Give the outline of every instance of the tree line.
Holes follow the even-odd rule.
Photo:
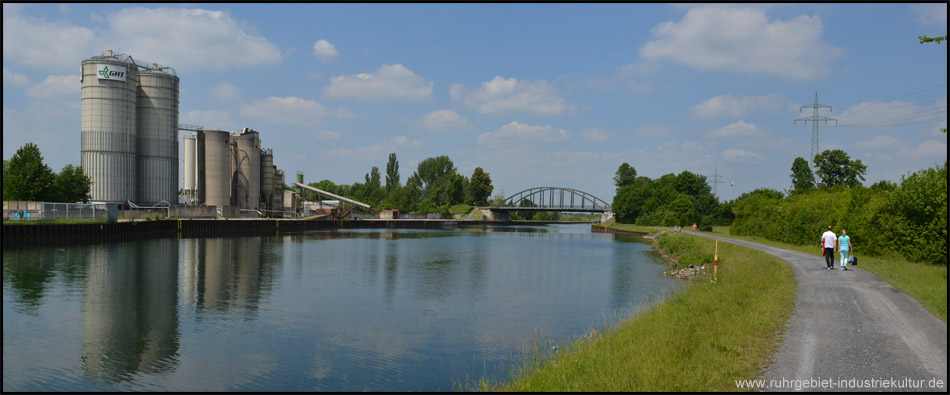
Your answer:
[[[52,171],[45,163],[38,147],[32,143],[27,143],[16,151],[12,158],[3,162],[3,201],[30,201],[63,202],[73,203],[80,202],[86,203],[90,200],[91,179],[83,173],[82,167],[68,164],[57,174]]]
[[[445,155],[427,158],[419,163],[415,171],[402,184],[398,160],[395,153],[390,153],[386,167],[385,178],[381,173],[379,167],[375,166],[364,177],[364,181],[351,184],[336,184],[326,179],[306,185],[385,209],[395,209],[405,213],[440,213],[448,215],[452,206],[462,204],[473,206],[488,205],[493,189],[490,174],[477,166],[470,177],[460,174],[451,159]],[[303,190],[304,197],[310,199],[319,199],[315,192]]]
[[[615,174],[614,181],[617,190],[611,206],[617,222],[651,226],[691,226],[694,222],[703,230],[711,230],[713,225],[728,225],[731,219],[731,214],[723,208],[713,194],[705,176],[686,171],[676,174],[670,173],[655,179],[637,175],[636,169],[627,163],[622,163]]]

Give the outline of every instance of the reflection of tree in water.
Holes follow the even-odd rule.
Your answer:
[[[83,370],[88,378],[109,383],[128,381],[136,372],[161,373],[173,371],[178,363],[178,239],[152,239],[128,243],[101,244],[88,247],[89,255],[83,302]]]
[[[4,244],[3,255],[3,282],[9,284],[14,296],[13,308],[21,313],[36,316],[39,308],[51,282],[58,276],[68,284],[74,284],[81,281],[84,275],[86,258],[85,249],[74,246],[49,244],[37,249],[35,245],[23,245],[18,247],[11,242],[9,246]]]

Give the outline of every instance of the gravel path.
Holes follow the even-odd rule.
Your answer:
[[[783,343],[773,362],[760,379],[785,384],[783,388],[770,387],[775,391],[934,391],[947,392],[947,325],[924,308],[916,301],[860,267],[849,266],[850,271],[827,270],[824,258],[816,253],[812,255],[749,242],[698,234],[702,236],[757,249],[781,258],[792,266],[798,282],[798,298],[795,309],[785,333]],[[941,386],[929,387],[938,380],[942,382]]]

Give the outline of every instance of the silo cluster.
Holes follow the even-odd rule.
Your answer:
[[[102,55],[83,60],[81,81],[82,87],[81,162],[84,172],[91,180],[91,201],[125,204],[130,203],[148,206],[166,202],[170,204],[177,201],[178,189],[178,148],[179,80],[173,69],[156,64],[144,65],[135,62],[132,57],[107,51]]]
[[[184,157],[183,175],[184,181],[183,193],[193,197],[191,203],[217,207],[222,214],[226,216],[236,210],[245,214],[259,212],[268,217],[283,217],[283,171],[278,170],[274,163],[273,149],[262,149],[258,131],[246,128],[239,134],[218,130],[199,130],[195,133],[183,137]]]

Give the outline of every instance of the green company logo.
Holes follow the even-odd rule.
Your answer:
[[[125,75],[126,71],[121,67],[119,67],[119,70],[112,70],[106,65],[100,65],[101,69],[96,72],[100,75],[99,79],[112,79],[125,80]]]
[[[109,70],[107,65],[106,67],[102,68],[104,69],[98,72],[100,74],[101,74],[103,78],[109,79]]]

